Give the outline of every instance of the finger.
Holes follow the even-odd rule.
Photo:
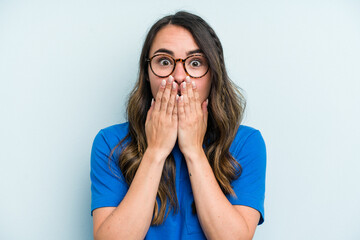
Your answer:
[[[178,98],[177,110],[179,121],[184,122],[185,122],[185,117],[184,102],[184,97],[183,95]]]
[[[172,89],[173,77],[171,76],[167,79],[164,92],[161,99],[161,104],[160,111],[164,113],[166,113],[166,112],[168,105],[170,97],[171,89]]]
[[[201,111],[201,105],[199,93],[195,82],[193,80],[192,85],[192,86],[194,94],[195,109],[197,113],[200,113]]]
[[[172,82],[172,86],[171,90],[170,97],[168,104],[167,111],[166,110],[167,114],[167,115],[171,115],[173,112],[173,110],[176,104],[177,88],[177,84],[174,82]]]
[[[208,104],[209,102],[207,98],[202,104],[201,106],[204,118],[204,121],[207,125],[208,115]]]
[[[151,103],[151,105],[148,111],[146,119],[146,122],[148,122],[151,116],[152,112],[154,108],[154,98],[152,98]]]
[[[176,100],[172,115],[173,119],[172,120],[176,122],[178,119],[178,103],[179,97],[180,96],[176,95],[175,100]]]
[[[154,106],[154,110],[156,111],[160,111],[161,104],[161,100],[164,92],[165,90],[166,82],[167,81],[163,79],[160,84],[159,89],[156,95],[156,100]]]
[[[193,85],[191,81],[189,76],[186,77],[187,89],[187,93],[189,102],[189,106],[190,112],[194,112],[196,111],[195,106],[195,102],[193,90]]]
[[[182,97],[181,102],[182,100],[185,115],[188,115],[189,117],[191,110],[190,112],[189,101],[187,91],[188,86],[186,85],[190,85],[185,82],[184,81],[181,85],[181,93]]]

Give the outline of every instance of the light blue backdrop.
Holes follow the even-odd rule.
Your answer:
[[[267,143],[268,162],[265,224],[257,229],[255,240],[360,239],[359,217],[360,189],[359,185],[360,153],[360,107],[360,2],[355,0],[261,1],[113,1],[81,1],[75,0],[53,1],[14,1],[0,0],[0,147],[0,239],[8,240],[19,239],[92,239],[92,220],[90,216],[90,194],[89,163],[91,145],[94,137],[101,128],[124,121],[125,100],[137,76],[137,64],[141,46],[147,30],[156,19],[179,10],[187,10],[200,15],[212,25],[223,43],[226,61],[231,78],[245,90],[248,106],[244,124],[260,129]]]

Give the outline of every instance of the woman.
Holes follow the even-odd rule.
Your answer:
[[[221,43],[212,28],[201,17],[185,12],[179,12],[174,15],[166,16],[154,24],[148,34],[141,53],[139,78],[130,96],[127,109],[128,122],[102,129],[95,138],[92,151],[91,164],[93,226],[95,239],[251,239],[258,224],[263,223],[266,155],[264,142],[259,131],[252,128],[240,125],[244,107],[244,100],[228,77],[225,68]]]

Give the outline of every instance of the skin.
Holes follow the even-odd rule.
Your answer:
[[[202,145],[207,126],[208,113],[206,100],[210,90],[210,84],[209,73],[202,78],[194,80],[187,76],[182,65],[178,63],[172,77],[164,78],[155,77],[149,70],[149,77],[152,93],[155,98],[148,112],[145,127],[148,147],[126,195],[118,207],[109,207],[99,208],[93,211],[94,239],[143,239],[150,227],[156,195],[166,157],[170,154],[177,140],[181,151],[184,156],[188,169],[199,221],[207,239],[252,239],[260,216],[258,211],[249,207],[231,204],[222,192],[218,184],[204,152]],[[150,57],[159,49],[166,49],[172,51],[175,58],[185,58],[189,51],[199,49],[190,32],[180,26],[168,25],[158,32],[150,50]],[[181,97],[177,97],[180,90]]]
[[[189,31],[181,27],[173,25],[168,25],[160,30],[156,35],[153,42],[149,52],[150,57],[158,53],[165,53],[170,55],[175,58],[180,58],[184,59],[190,55],[190,53],[196,50],[200,50],[194,39]],[[200,101],[201,103],[205,101],[209,95],[211,84],[210,75],[209,71],[206,75],[201,78],[192,79],[196,84],[199,95]],[[174,77],[174,81],[178,90],[180,90],[180,84],[184,82],[187,75],[184,69],[182,64],[178,62],[174,71],[171,76]],[[149,79],[153,96],[156,97],[161,81],[166,78],[161,78],[154,75],[149,66],[148,69],[149,75]],[[167,50],[170,52],[165,52],[162,50]]]

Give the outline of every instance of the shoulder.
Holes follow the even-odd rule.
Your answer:
[[[249,126],[244,125],[240,125],[230,148],[230,151],[234,157],[242,155],[243,156],[249,153],[263,154],[267,153],[266,152],[265,142],[261,133],[259,130]]]
[[[114,125],[101,129],[94,138],[91,154],[91,170],[90,174],[91,184],[91,194],[92,200],[91,207],[91,211],[97,208],[104,207],[116,207],[125,195],[128,187],[124,178],[118,165],[118,151],[114,152],[112,151],[118,144],[128,133],[128,124],[126,123]]]
[[[240,172],[240,176],[231,183],[233,187],[236,197],[228,196],[230,202],[234,205],[242,205],[252,207],[260,212],[261,216],[258,224],[261,224],[264,220],[264,209],[265,189],[266,167],[266,149],[264,140],[259,130],[248,126],[241,125],[238,129],[235,137],[230,149],[230,152],[237,162],[241,165]]]
[[[124,122],[126,123],[117,124],[106,127],[101,129],[96,135],[93,142],[92,148],[92,152],[95,156],[96,154],[94,153],[100,153],[108,155],[111,151],[113,149],[118,145],[120,141],[124,139],[124,138],[128,133],[129,126],[128,122]],[[116,154],[118,153],[117,151]]]
[[[98,169],[106,169],[109,163],[109,158],[111,158],[111,164],[114,164],[114,170],[116,165],[117,159],[121,150],[117,146],[122,139],[127,135],[128,131],[128,123],[121,123],[123,124],[118,124],[107,127],[100,130],[95,137],[93,143],[91,153],[91,165],[93,170]]]
[[[128,122],[124,122],[124,123],[112,125],[101,129],[99,132],[104,135],[111,138],[116,137],[121,138],[125,137],[128,132],[129,127],[129,123]]]
[[[95,137],[94,143],[98,141],[105,141],[109,148],[112,148],[118,144],[128,133],[129,126],[128,122],[124,122],[126,123],[117,124],[113,125],[103,128],[99,131]]]

